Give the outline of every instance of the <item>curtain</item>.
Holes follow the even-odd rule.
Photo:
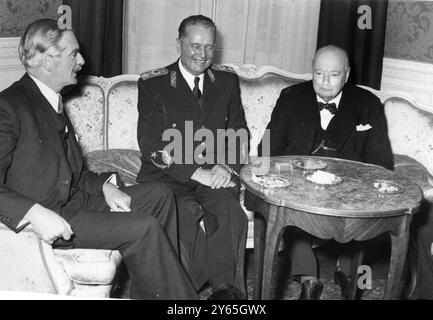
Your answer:
[[[125,14],[125,44],[124,51],[125,63],[124,68],[125,72],[135,74],[151,69],[165,66],[174,61],[178,58],[175,45],[178,27],[183,18],[195,14],[203,14],[213,19],[218,29],[216,42],[215,63],[253,64],[259,66],[270,65],[297,73],[311,73],[311,63],[316,47],[320,0],[218,0],[127,0]]]
[[[63,0],[64,4],[71,6],[72,16],[72,27],[77,37],[80,44],[82,54],[86,62],[80,74],[110,77],[122,74],[122,48],[123,16],[123,0]]]
[[[335,0],[321,0],[320,10],[319,25],[317,44],[317,48],[331,44],[341,47],[347,51],[349,56],[351,67],[351,72],[349,81],[353,83],[369,86],[375,89],[380,90],[384,49],[388,0],[379,1],[375,0],[353,0],[349,1]],[[368,10],[370,10],[371,14],[369,17]]]

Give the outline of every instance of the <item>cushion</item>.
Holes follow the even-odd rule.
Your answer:
[[[92,172],[100,173],[110,171],[117,171],[121,177],[122,180],[125,185],[132,185],[136,184],[136,178],[141,166],[141,154],[139,150],[125,149],[111,149],[109,150],[98,150],[89,152],[86,156],[87,165]]]

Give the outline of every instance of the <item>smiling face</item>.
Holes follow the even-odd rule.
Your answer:
[[[184,68],[193,75],[200,75],[211,65],[214,55],[214,49],[215,33],[212,28],[198,24],[186,26],[186,35],[180,39],[177,39],[177,50],[180,55],[181,62]]]
[[[343,88],[348,79],[350,70],[348,66],[347,59],[344,54],[344,53],[337,50],[324,50],[317,53],[313,64],[313,88],[317,95],[327,102],[331,100],[337,96]]]
[[[77,83],[77,74],[81,69],[85,62],[83,58],[79,52],[79,45],[74,33],[70,31],[63,32],[63,34],[61,39],[58,44],[62,49],[62,51],[52,56],[53,61],[51,70],[50,75],[52,82],[56,84],[60,89],[66,86]]]

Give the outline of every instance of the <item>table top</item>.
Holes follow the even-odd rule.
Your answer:
[[[297,210],[324,215],[350,217],[388,217],[409,214],[418,210],[422,197],[421,189],[413,182],[407,178],[395,174],[391,171],[379,166],[342,159],[310,156],[279,156],[281,157],[261,158],[243,167],[240,174],[241,179],[248,191],[261,198],[270,204],[287,207]],[[312,160],[327,167],[319,169],[333,174],[340,178],[338,183],[327,185],[315,183],[305,178],[316,172],[313,170],[305,170],[295,164],[306,164]],[[283,177],[288,185],[281,187],[266,187],[256,179],[270,176]],[[388,189],[389,193],[385,193],[381,186],[382,181],[399,189]],[[269,164],[269,170],[263,170],[265,162]]]

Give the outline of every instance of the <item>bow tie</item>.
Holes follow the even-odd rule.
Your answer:
[[[327,109],[330,113],[334,115],[337,111],[337,108],[335,103],[327,103],[317,102],[317,104],[319,111],[324,110],[322,109]]]

